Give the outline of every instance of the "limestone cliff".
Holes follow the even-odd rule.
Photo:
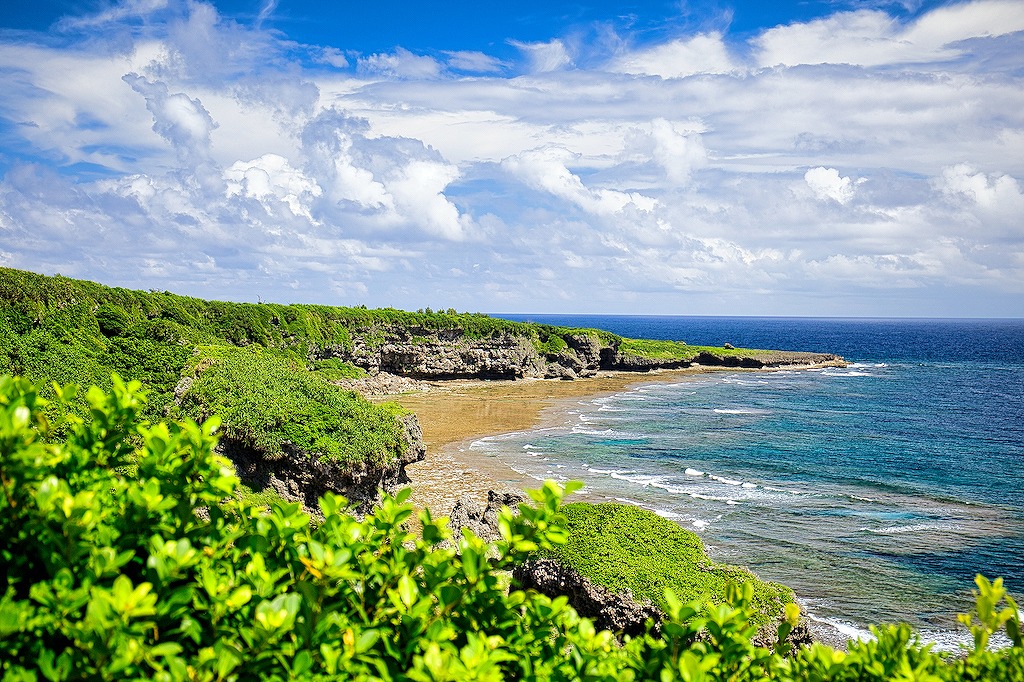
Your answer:
[[[471,337],[460,329],[439,330],[399,325],[375,325],[354,328],[351,332],[351,344],[316,347],[311,353],[316,359],[336,358],[362,368],[371,374],[384,373],[422,380],[555,378],[573,379],[592,375],[601,370],[644,372],[659,369],[674,369],[699,365],[750,368],[768,368],[795,365],[842,364],[842,358],[831,354],[775,351],[737,351],[729,346],[718,349],[688,347],[680,341],[677,345],[685,351],[673,357],[652,357],[622,349],[622,339],[613,335],[563,329],[545,339],[504,332],[481,338]]]

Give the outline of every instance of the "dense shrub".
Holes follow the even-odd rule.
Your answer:
[[[848,655],[817,644],[789,656],[751,645],[750,586],[730,587],[724,604],[682,603],[670,592],[664,596],[669,616],[659,636],[646,635],[621,642],[577,616],[564,600],[508,588],[504,571],[521,556],[565,542],[567,534],[559,503],[563,492],[551,482],[532,494],[538,506],[522,505],[519,517],[504,511],[500,520],[501,540],[489,547],[467,530],[454,547],[441,544],[448,534],[444,520],[421,514],[421,533],[412,536],[405,523],[412,515],[404,492],[361,521],[345,512],[345,500],[329,494],[320,502],[325,520],[315,529],[297,505],[276,503],[265,513],[234,498],[237,483],[226,461],[213,454],[215,421],[149,424],[138,421],[144,402],[138,385],[113,380],[110,394],[94,388],[85,393],[92,414],[88,423],[71,416],[67,439],[47,443],[54,427],[42,409],[44,402],[32,382],[4,377],[0,387],[0,680],[404,680],[657,680],[1024,680],[1024,650],[1016,608],[1001,586],[978,578],[977,612],[963,619],[976,643],[961,659],[948,660],[920,645],[906,625],[876,629],[877,641],[853,644]],[[991,633],[1004,628],[1015,646],[998,652],[987,649]],[[138,476],[130,480],[116,473],[132,460]],[[71,397],[72,389],[54,390],[58,408]]]
[[[603,503],[599,504],[568,504],[564,508],[569,541],[546,552],[594,582],[618,592],[628,589],[640,600],[649,600],[665,611],[668,607],[664,592],[669,589],[682,601],[719,601],[729,583],[749,584],[751,588],[752,623],[763,627],[783,615],[785,605],[794,601],[792,590],[781,584],[762,581],[746,569],[715,563],[709,558],[699,537],[676,524],[642,508],[627,504]]]
[[[201,346],[190,362],[186,375],[191,381],[180,397],[180,413],[199,422],[215,415],[223,418],[223,434],[258,452],[266,459],[278,459],[290,445],[319,459],[355,466],[365,463],[388,466],[400,456],[405,445],[397,417],[403,410],[393,403],[375,405],[353,391],[344,390],[327,382],[320,374],[306,369],[305,361],[285,352],[250,345],[245,347],[221,346]]]

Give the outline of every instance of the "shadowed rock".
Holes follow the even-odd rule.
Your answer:
[[[426,452],[419,423],[414,414],[399,418],[403,428],[404,449],[400,457],[386,466],[372,466],[364,464],[356,467],[339,463],[318,461],[308,453],[293,447],[286,446],[282,457],[269,461],[259,453],[226,437],[220,440],[218,451],[231,460],[241,481],[254,490],[272,489],[286,500],[301,502],[306,511],[315,516],[320,516],[319,499],[327,492],[333,492],[344,496],[353,504],[356,514],[363,515],[379,503],[383,494],[394,494],[403,486],[411,482],[405,471],[406,464],[424,460]]]
[[[493,490],[488,492],[488,500],[485,507],[481,507],[480,503],[470,494],[463,494],[458,500],[451,513],[449,524],[453,532],[453,537],[457,539],[461,534],[463,528],[468,528],[486,542],[492,542],[501,538],[498,528],[498,516],[503,505],[509,507],[514,513],[518,513],[518,505],[528,499],[522,492],[509,490],[499,492]]]
[[[597,628],[634,636],[645,632],[647,620],[651,620],[656,625],[661,622],[663,615],[659,609],[649,602],[639,603],[630,590],[616,593],[603,586],[595,584],[570,567],[565,566],[553,559],[537,559],[525,562],[513,569],[513,578],[523,589],[533,589],[551,597],[566,596],[569,602],[580,615],[593,619]]]

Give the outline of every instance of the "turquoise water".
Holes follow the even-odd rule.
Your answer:
[[[645,386],[572,405],[552,427],[482,439],[473,448],[499,457],[529,477],[583,480],[590,498],[619,500],[649,508],[700,534],[715,559],[748,566],[761,576],[791,585],[812,615],[852,632],[864,631],[868,623],[908,620],[932,640],[947,644],[959,639],[954,614],[969,607],[973,575],[1003,576],[1012,592],[1024,595],[1024,379],[1024,321],[924,320],[830,320],[747,318],[509,316],[557,324],[599,327],[632,337],[682,339],[690,343],[837,352],[852,362],[849,367],[806,371],[723,372]]]

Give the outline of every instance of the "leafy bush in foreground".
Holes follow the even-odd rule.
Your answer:
[[[270,680],[303,679],[406,680],[751,680],[1023,680],[1024,658],[1019,616],[998,579],[993,585],[979,577],[978,613],[962,618],[974,634],[975,645],[962,660],[948,661],[917,643],[907,626],[876,629],[877,642],[853,644],[848,655],[819,645],[784,655],[751,645],[750,587],[732,588],[726,604],[681,603],[671,592],[665,595],[669,616],[660,633],[617,642],[610,632],[598,632],[560,599],[507,588],[503,572],[520,556],[566,541],[560,489],[550,482],[533,494],[538,506],[522,505],[519,517],[504,510],[499,521],[502,539],[490,548],[468,531],[458,541],[458,550],[440,543],[448,536],[444,520],[421,514],[422,531],[415,537],[404,528],[412,512],[403,495],[386,499],[375,514],[359,521],[345,512],[343,499],[329,494],[320,502],[326,520],[314,529],[297,505],[275,504],[266,514],[232,497],[237,482],[224,460],[213,454],[215,420],[149,425],[138,420],[144,402],[137,385],[114,380],[110,394],[94,388],[85,394],[93,418],[87,423],[71,415],[66,440],[46,443],[54,427],[32,382],[4,377],[0,387],[0,680]],[[995,653],[985,648],[992,633],[1004,626],[1015,646]],[[138,465],[138,476],[130,481],[116,472],[130,459]],[[72,390],[54,388],[59,408]],[[786,633],[795,615],[790,607],[780,633]]]

